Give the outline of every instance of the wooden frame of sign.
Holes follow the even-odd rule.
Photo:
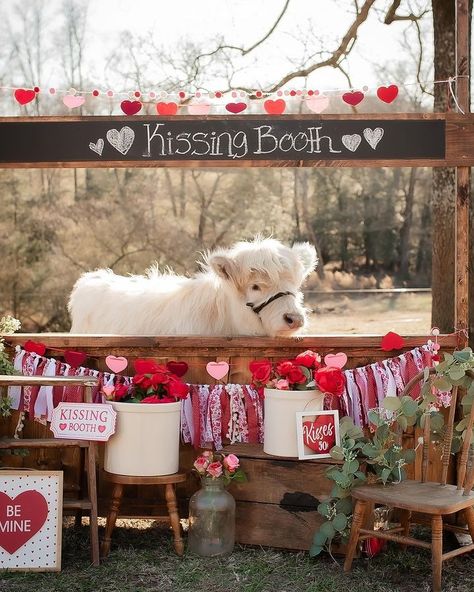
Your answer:
[[[63,471],[7,470],[0,470],[0,569],[19,571],[61,571],[62,533],[63,491]]]
[[[339,412],[336,410],[322,410],[320,411],[305,411],[296,413],[296,425],[298,456],[298,460],[313,460],[326,458],[330,458],[329,452],[332,446],[340,446],[339,419]],[[332,416],[333,419],[320,426],[311,425],[320,417],[328,417]]]

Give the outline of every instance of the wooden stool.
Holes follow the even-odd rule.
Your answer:
[[[101,558],[107,557],[110,551],[111,540],[111,536],[118,516],[124,485],[165,485],[165,495],[170,521],[174,536],[174,546],[176,553],[181,557],[184,552],[184,544],[181,534],[177,502],[174,486],[177,483],[185,482],[187,478],[186,472],[179,472],[174,474],[161,476],[128,476],[111,473],[104,471],[105,478],[110,482],[114,483],[114,487],[110,507],[107,516],[106,528],[104,537],[101,547]]]

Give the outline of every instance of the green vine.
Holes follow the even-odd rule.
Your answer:
[[[340,420],[340,446],[333,447],[330,452],[332,458],[342,464],[331,466],[326,472],[327,477],[334,482],[330,499],[319,504],[318,511],[325,520],[314,535],[310,556],[317,556],[324,550],[330,552],[333,541],[346,542],[350,532],[352,513],[351,493],[353,488],[367,481],[378,481],[384,484],[400,482],[406,478],[406,465],[413,463],[416,456],[415,449],[405,449],[400,446],[401,434],[411,427],[418,426],[423,428],[427,416],[430,416],[431,439],[436,442],[443,437],[444,417],[438,410],[440,406],[447,406],[449,395],[455,385],[468,391],[462,400],[463,417],[455,427],[455,433],[451,452],[456,453],[460,448],[466,433],[468,418],[474,399],[474,379],[466,373],[474,368],[474,355],[469,347],[451,354],[445,354],[444,359],[436,368],[436,373],[433,380],[429,380],[430,370],[426,369],[420,397],[415,401],[409,396],[385,398],[381,408],[369,410],[368,417],[371,427],[371,433],[367,435],[347,416]],[[365,464],[366,471],[361,470]]]

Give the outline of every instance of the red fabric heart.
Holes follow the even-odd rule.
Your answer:
[[[123,112],[127,115],[133,115],[137,113],[141,110],[143,104],[139,101],[133,101],[125,100],[121,102],[120,106]]]
[[[174,360],[170,361],[166,364],[167,369],[174,374],[179,377],[181,377],[185,375],[189,368],[187,363],[182,361],[172,361]]]
[[[364,552],[371,558],[380,553],[384,549],[386,541],[373,537],[372,537],[365,540],[364,545]]]
[[[286,107],[286,102],[282,99],[273,100],[269,99],[264,102],[264,108],[267,113],[277,115],[281,114],[285,111]]]
[[[397,350],[403,348],[404,344],[404,339],[398,334],[394,332],[389,332],[382,338],[381,345],[381,349],[385,351]]]
[[[386,103],[390,103],[394,101],[398,94],[398,87],[395,85],[391,85],[387,87],[379,87],[377,90],[377,95],[380,99]]]
[[[305,446],[306,446],[318,454],[328,454],[330,449],[334,446],[336,441],[335,426],[335,416],[328,414],[318,416],[314,421],[307,421],[303,422],[303,441]]]
[[[230,113],[237,114],[244,111],[247,107],[247,104],[242,102],[238,102],[236,103],[229,103],[225,105],[226,110],[230,112]]]
[[[171,116],[176,114],[178,110],[178,106],[176,103],[172,102],[167,103],[165,102],[158,102],[156,105],[156,109],[158,113],[158,114],[163,115],[172,115]]]
[[[34,90],[16,89],[14,93],[14,97],[19,104],[24,105],[30,102],[35,98],[36,94]]]
[[[355,106],[359,104],[364,98],[364,94],[360,91],[354,91],[356,92],[351,91],[351,92],[344,93],[342,96],[343,101],[350,105]]]
[[[46,350],[46,345],[42,343],[29,340],[27,341],[26,341],[24,345],[24,349],[29,352],[33,352],[38,354],[38,355],[42,356],[45,354]]]
[[[87,357],[86,353],[69,350],[64,353],[64,359],[71,367],[76,368],[83,364],[86,361]]]
[[[41,528],[47,519],[48,511],[48,505],[44,496],[37,491],[31,490],[27,490],[13,498],[0,491],[0,524],[5,525],[13,520],[24,521],[29,521],[29,523],[22,522],[25,527],[22,531],[17,530],[13,532],[2,532],[0,539],[0,546],[10,554],[14,553],[32,538]],[[20,506],[16,509],[19,515],[12,517],[7,514],[7,507],[8,505],[11,513],[11,506]]]

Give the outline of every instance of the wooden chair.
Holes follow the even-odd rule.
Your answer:
[[[474,550],[474,494],[471,490],[474,484],[474,463],[467,469],[474,417],[474,405],[472,405],[458,467],[457,485],[446,485],[458,388],[454,387],[452,393],[452,399],[443,442],[442,478],[440,483],[427,482],[430,429],[429,415],[425,415],[423,438],[422,481],[408,480],[385,486],[381,484],[363,485],[354,489],[352,495],[356,503],[344,567],[345,572],[350,570],[358,542],[365,539],[373,537],[428,549],[432,551],[433,592],[441,592],[441,582],[442,562],[451,558]],[[453,515],[461,510],[464,514],[473,543],[443,554],[443,527],[447,530],[462,530],[443,523],[443,516]],[[362,527],[369,508],[374,504],[384,505],[399,509],[401,518],[399,527],[384,531],[368,529]],[[431,544],[409,536],[411,513],[428,515],[431,526]],[[408,394],[415,385],[425,376],[420,372],[406,385],[403,394]],[[474,378],[474,373],[469,371],[469,376]],[[433,368],[429,374],[436,373]]]
[[[98,566],[100,561],[99,553],[97,494],[96,468],[97,448],[97,442],[75,439],[38,438],[32,439],[12,438],[0,438],[0,449],[59,449],[78,446],[81,450],[81,470],[80,499],[63,498],[63,509],[76,509],[76,520],[81,517],[84,510],[90,512],[90,527],[91,555],[93,565]],[[92,403],[92,387],[98,383],[97,379],[90,377],[55,377],[4,375],[0,375],[0,387],[17,386],[84,386],[84,400]],[[84,488],[82,483],[84,471],[87,471],[86,488]],[[87,496],[83,490],[87,488]]]

